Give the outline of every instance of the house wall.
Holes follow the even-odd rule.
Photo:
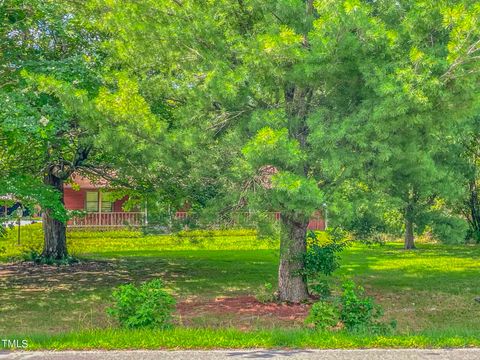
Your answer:
[[[321,218],[313,218],[309,220],[308,229],[311,230],[318,230],[322,231],[325,230],[325,220]]]
[[[64,191],[64,198],[65,208],[69,210],[84,210],[85,208],[86,191],[85,189],[81,189],[77,191],[70,188],[65,188]]]
[[[77,191],[70,188],[64,188],[64,198],[65,206],[67,210],[85,210],[86,194],[87,191],[96,191],[94,190],[81,189]],[[121,208],[127,199],[126,195],[124,198],[115,201],[113,205],[113,212],[123,212],[125,211]]]
[[[124,210],[122,208],[123,205],[128,198],[127,196],[126,196],[121,199],[115,201],[113,205],[113,211],[116,212],[124,212]]]

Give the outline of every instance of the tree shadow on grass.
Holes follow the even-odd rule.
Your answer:
[[[14,264],[0,264],[0,332],[17,329],[57,331],[79,326],[104,326],[106,320],[105,309],[111,301],[110,294],[116,286],[130,282],[137,283],[160,277],[180,301],[187,298],[214,298],[218,296],[252,295],[265,282],[276,283],[278,259],[278,252],[271,250],[192,250],[149,251],[128,250],[92,255],[83,260],[81,265],[69,267],[51,267]],[[339,281],[346,276],[353,277],[371,293],[388,305],[393,301],[399,302],[399,311],[418,311],[409,303],[418,302],[416,297],[421,297],[425,307],[438,307],[437,311],[445,311],[458,305],[461,311],[471,313],[459,314],[465,318],[478,313],[466,305],[468,298],[480,291],[478,248],[442,247],[438,249],[421,246],[419,250],[405,253],[398,245],[370,248],[356,246],[348,248],[342,255],[342,267],[333,277]],[[414,316],[428,316],[419,313]]]
[[[130,253],[126,257],[124,252],[114,254],[122,266],[126,267],[133,278],[140,279],[155,277],[161,277],[172,290],[180,297],[188,297],[192,296],[209,298],[222,295],[249,294],[265,282],[276,282],[277,255],[270,250],[215,250],[181,251],[163,251],[155,252],[156,257],[150,252],[134,252],[135,256]]]
[[[117,253],[110,258],[82,259],[80,264],[69,266],[45,266],[22,263],[12,264],[0,264],[0,331],[10,332],[20,329],[53,332],[85,326],[105,326],[106,317],[105,309],[111,302],[111,291],[119,285],[132,282],[137,284],[154,278],[164,279],[167,288],[173,291],[179,301],[188,297],[212,298],[221,295],[251,294],[255,287],[268,281],[274,282],[276,271],[275,258],[270,251],[258,251],[201,251],[195,252],[187,251],[127,252]]]

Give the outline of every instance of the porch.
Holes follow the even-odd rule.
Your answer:
[[[89,212],[83,215],[72,217],[67,224],[71,228],[110,228],[133,227],[147,226],[146,212]],[[310,230],[325,230],[326,224],[320,212],[316,212],[311,218],[307,228]],[[251,213],[243,212],[238,212],[233,216],[229,225],[234,226],[251,223]],[[190,213],[179,211],[173,215],[174,220],[183,221],[187,221]],[[280,212],[267,213],[274,222],[280,221]]]
[[[227,225],[233,226],[246,225],[253,223],[253,214],[248,212],[235,212],[231,217]],[[308,229],[315,231],[322,231],[326,229],[327,225],[326,220],[325,220],[321,211],[316,211],[311,217],[308,224]],[[266,214],[269,220],[274,222],[278,222],[281,220],[281,216],[280,212],[267,212]],[[187,220],[189,216],[188,212],[177,211],[174,216],[174,219],[179,220]]]

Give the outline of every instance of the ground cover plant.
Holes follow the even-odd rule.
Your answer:
[[[146,281],[161,278],[164,282],[166,291],[175,297],[178,303],[172,318],[177,329],[164,333],[155,341],[155,329],[145,335],[149,340],[137,346],[153,347],[157,346],[174,347],[175,342],[190,331],[202,334],[195,340],[183,340],[175,345],[184,347],[247,346],[317,346],[321,347],[392,346],[417,346],[474,345],[479,326],[480,305],[474,299],[479,293],[478,263],[480,250],[477,246],[460,246],[419,243],[416,252],[403,251],[401,242],[372,246],[355,243],[345,248],[340,260],[341,266],[329,279],[333,292],[348,278],[365,287],[366,295],[371,296],[385,311],[384,319],[396,319],[398,323],[396,333],[385,337],[374,335],[346,335],[342,330],[321,337],[322,330],[305,329],[304,322],[310,308],[309,304],[292,305],[258,302],[254,296],[267,283],[276,284],[279,244],[274,241],[258,240],[253,232],[227,232],[227,236],[206,237],[200,242],[179,242],[176,236],[144,236],[136,232],[82,232],[69,232],[69,243],[80,263],[69,266],[32,265],[25,263],[9,263],[8,258],[22,253],[23,247],[41,246],[42,234],[25,239],[25,245],[17,247],[11,233],[0,245],[7,248],[8,256],[2,255],[0,266],[1,307],[0,312],[0,334],[29,336],[37,347],[59,348],[72,347],[127,347],[129,336],[118,328],[118,323],[107,315],[106,309],[112,306],[112,292],[116,287],[130,283],[138,285]],[[103,340],[94,340],[99,335]]]
[[[342,284],[342,292],[338,297],[330,295],[313,304],[305,321],[306,324],[310,324],[314,329],[321,330],[327,330],[344,329],[349,332],[360,332],[372,334],[387,334],[392,333],[396,326],[396,321],[392,320],[388,323],[380,321],[383,315],[383,309],[380,305],[376,304],[374,299],[365,295],[364,288],[356,285],[353,281],[349,280]]]

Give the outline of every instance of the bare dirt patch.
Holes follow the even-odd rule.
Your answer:
[[[242,329],[250,329],[256,325],[263,326],[275,326],[279,325],[286,326],[297,326],[302,324],[311,306],[307,304],[265,303],[261,303],[252,296],[241,296],[231,298],[221,297],[211,300],[206,300],[202,301],[196,300],[186,301],[182,302],[177,305],[177,314],[185,325],[191,325],[195,323],[195,319],[200,317],[208,324],[210,319],[211,325],[216,326],[230,325]],[[215,319],[218,323],[212,321]]]

